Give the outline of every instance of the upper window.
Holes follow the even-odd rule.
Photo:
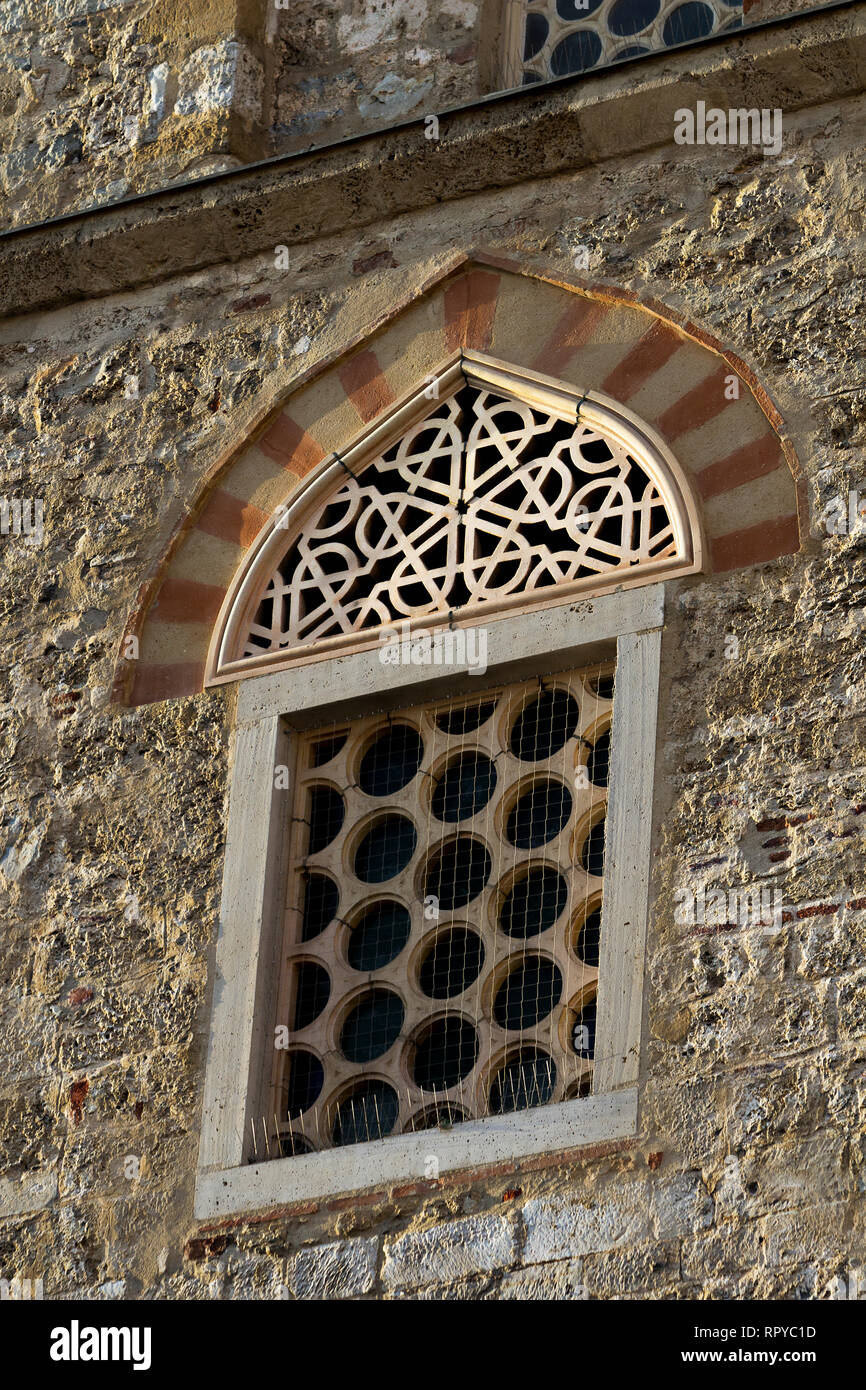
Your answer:
[[[698,40],[742,25],[743,0],[522,0],[521,25],[515,21],[509,40],[511,48],[510,85],[530,84],[585,71],[619,60]]]

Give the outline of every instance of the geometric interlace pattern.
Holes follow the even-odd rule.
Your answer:
[[[434,408],[356,476],[347,472],[344,484],[307,519],[270,578],[246,637],[243,656],[304,646],[327,638],[371,631],[399,620],[457,613],[471,605],[488,604],[678,555],[669,512],[652,479],[625,447],[581,422],[568,421],[519,401],[468,385]]]

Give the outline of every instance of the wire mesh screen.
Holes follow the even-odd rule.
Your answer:
[[[297,737],[284,936],[274,1054],[272,1112],[254,1132],[254,1158],[274,1157],[363,1142],[576,1098],[590,1092],[593,1073],[613,674],[608,665],[383,715]]]

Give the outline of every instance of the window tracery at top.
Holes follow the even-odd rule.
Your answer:
[[[356,474],[345,467],[344,483],[305,517],[267,579],[243,638],[242,659],[370,633],[399,621],[461,616],[544,597],[547,591],[617,581],[638,566],[664,567],[691,559],[674,507],[636,451],[574,410],[570,420],[543,405],[512,398],[467,380],[456,392],[434,406]]]

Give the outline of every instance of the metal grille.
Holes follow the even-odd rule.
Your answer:
[[[407,430],[400,439],[310,514],[266,583],[243,643],[244,657],[305,648],[315,643],[374,631],[401,621],[464,613],[482,605],[497,606],[519,595],[541,598],[558,585],[594,583],[652,563],[680,559],[669,503],[632,451],[589,425],[467,384]]]
[[[254,1132],[254,1156],[259,1159],[345,1145],[579,1097],[592,1089],[613,671],[608,665],[375,716],[298,737],[288,849],[284,938],[275,1037],[272,1112]]]
[[[518,70],[525,85],[596,68],[613,61],[636,56],[698,40],[742,25],[743,0],[582,0],[517,0],[525,12],[519,34]]]

